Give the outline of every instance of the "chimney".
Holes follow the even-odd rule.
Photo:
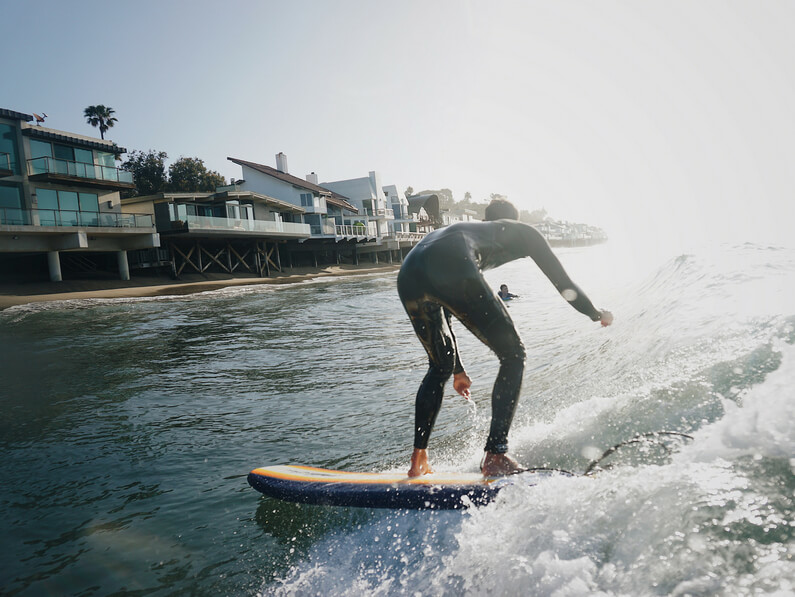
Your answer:
[[[277,170],[283,173],[287,174],[289,173],[288,168],[286,155],[282,152],[279,152],[276,157]]]
[[[306,180],[311,183],[317,185],[318,185],[318,177],[316,173],[312,171],[312,173],[306,175]]]

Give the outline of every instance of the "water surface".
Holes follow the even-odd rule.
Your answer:
[[[0,442],[4,482],[0,489],[0,593],[13,595],[200,594],[350,594],[719,595],[784,594],[795,589],[793,547],[795,327],[795,252],[753,244],[641,260],[608,246],[558,250],[563,263],[597,305],[613,309],[617,324],[604,330],[566,305],[529,259],[487,273],[495,289],[503,282],[522,297],[508,307],[529,352],[521,400],[511,437],[512,450],[525,464],[583,471],[595,454],[637,433],[665,429],[691,434],[695,439],[670,455],[622,456],[596,478],[557,479],[537,488],[509,488],[493,505],[468,512],[396,512],[292,505],[263,497],[247,486],[245,476],[252,467],[278,463],[301,463],[345,469],[390,470],[406,468],[412,440],[413,399],[427,362],[395,293],[395,273],[324,279],[286,286],[253,286],[171,298],[68,301],[16,307],[0,312]],[[488,428],[489,396],[498,361],[459,325],[455,329],[473,388],[474,408],[449,390],[430,445],[434,464],[440,470],[477,470]]]

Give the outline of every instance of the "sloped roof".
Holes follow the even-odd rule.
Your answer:
[[[105,151],[116,154],[127,153],[126,149],[116,145],[113,141],[97,139],[38,126],[29,126],[21,130],[23,135],[35,138],[65,142],[75,146]]]
[[[280,171],[278,169],[265,165],[247,161],[236,158],[227,157],[228,160],[239,165],[247,167],[292,185],[301,188],[305,189],[326,197],[327,202],[338,207],[358,213],[358,209],[350,203],[348,198],[335,192],[300,178]]]
[[[33,120],[33,116],[26,114],[3,108],[0,108],[0,118],[12,119],[17,120],[27,121],[28,122]]]
[[[211,192],[161,192],[150,195],[127,198],[121,200],[123,205],[151,202],[156,203],[184,201],[185,202],[212,202],[226,199],[237,200],[246,199],[256,203],[261,203],[279,208],[284,211],[288,211],[296,213],[305,213],[305,209],[284,201],[262,194],[249,191],[225,191]]]

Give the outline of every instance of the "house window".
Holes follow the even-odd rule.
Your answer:
[[[9,167],[14,174],[19,174],[17,145],[16,140],[16,130],[13,126],[5,124],[0,124],[0,153],[7,154],[8,157],[4,156],[2,161],[0,161],[0,168]]]
[[[52,148],[50,143],[45,142],[33,139],[30,139],[30,145],[31,157],[35,159],[41,157],[52,157]]]
[[[74,150],[72,147],[58,144],[53,144],[53,157],[56,159],[68,161],[75,161]]]
[[[19,185],[0,185],[0,224],[15,225],[20,225],[27,224],[27,214],[22,208],[22,200]]]
[[[97,174],[94,162],[93,151],[55,143],[44,142],[36,139],[30,139],[30,146],[33,170],[34,175],[44,172],[53,172],[86,178],[96,178]],[[51,161],[43,158],[55,158]]]
[[[309,193],[303,193],[300,195],[301,205],[303,207],[312,207],[314,204],[314,200],[313,194]]]
[[[76,162],[93,165],[93,152],[89,150],[76,148],[74,150],[74,157]]]
[[[99,206],[97,194],[60,190],[37,188],[36,193],[38,201],[38,212],[41,226],[99,226]]]

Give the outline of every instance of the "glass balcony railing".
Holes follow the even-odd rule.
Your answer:
[[[297,236],[310,236],[310,224],[260,220],[238,219],[205,216],[187,215],[185,217],[189,228],[198,229],[213,229],[218,230],[289,234]]]
[[[0,208],[0,225],[20,226],[24,225],[28,225],[31,223],[30,210],[27,210],[15,208]]]
[[[336,225],[332,222],[325,222],[321,224],[310,224],[311,232],[311,236],[336,236]]]
[[[39,157],[27,161],[29,176],[40,174],[53,174],[66,175],[86,179],[133,184],[133,177],[131,172],[108,166],[63,160],[47,157]]]
[[[154,228],[152,216],[144,214],[132,214],[106,213],[63,210],[0,208],[0,224],[5,225],[28,226],[75,227],[142,228]]]

